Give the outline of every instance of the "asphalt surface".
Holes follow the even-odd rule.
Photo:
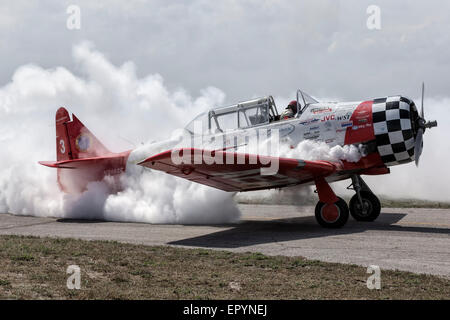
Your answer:
[[[301,256],[324,261],[356,264],[365,266],[378,265],[382,269],[396,269],[450,277],[450,209],[429,209],[407,208],[398,209],[384,208],[377,221],[369,223],[357,222],[350,218],[346,226],[337,230],[324,229],[318,226],[313,215],[314,207],[253,205],[239,205],[243,214],[241,223],[226,225],[159,225],[46,218],[0,214],[0,234],[10,234],[77,238],[89,240],[114,240],[122,242],[149,245],[166,245],[220,249],[238,252],[259,252],[269,255]]]

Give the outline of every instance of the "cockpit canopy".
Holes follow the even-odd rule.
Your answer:
[[[267,124],[279,117],[274,100],[272,96],[268,96],[239,103],[234,105],[213,109],[207,112],[200,114],[184,128],[193,134],[201,134],[207,132],[214,134],[232,130],[242,129]]]
[[[280,118],[274,100],[272,96],[268,96],[238,103],[234,105],[213,109],[207,112],[202,113],[192,120],[185,128],[189,132],[196,135],[201,134],[215,134],[235,130],[248,128],[268,124],[273,121],[278,121]],[[302,110],[297,114],[297,118],[302,113],[309,104],[319,102],[300,90],[297,90],[297,102],[299,106],[298,110]]]

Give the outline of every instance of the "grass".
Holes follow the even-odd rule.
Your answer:
[[[397,208],[429,208],[450,209],[450,202],[442,202],[425,200],[415,199],[397,199],[381,198],[380,200],[382,207]]]
[[[233,253],[225,251],[125,244],[106,241],[92,241],[14,236],[0,236],[0,299],[450,299],[450,280],[436,276],[415,274],[407,272],[381,270],[381,290],[370,290],[365,286],[368,278],[365,267],[308,260],[301,257],[266,256],[259,253]],[[70,290],[65,286],[69,275],[65,272],[69,265],[78,265],[81,270],[81,290]]]

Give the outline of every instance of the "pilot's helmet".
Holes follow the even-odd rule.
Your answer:
[[[298,110],[297,106],[297,102],[296,100],[292,100],[288,105],[287,108],[291,109],[293,111],[294,115],[296,114]]]

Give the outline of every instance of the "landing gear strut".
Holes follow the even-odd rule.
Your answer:
[[[379,215],[381,211],[381,207],[379,199],[375,195],[359,175],[351,175],[352,184],[349,188],[354,190],[356,193],[351,199],[349,203],[349,207],[350,213],[355,220],[360,221],[372,221],[376,220]]]
[[[343,226],[347,222],[349,215],[349,209],[345,201],[341,198],[337,197],[329,185],[324,178],[320,177],[315,180],[317,190],[319,197],[319,201],[315,208],[315,216],[318,223],[322,226],[328,228],[339,228]]]

